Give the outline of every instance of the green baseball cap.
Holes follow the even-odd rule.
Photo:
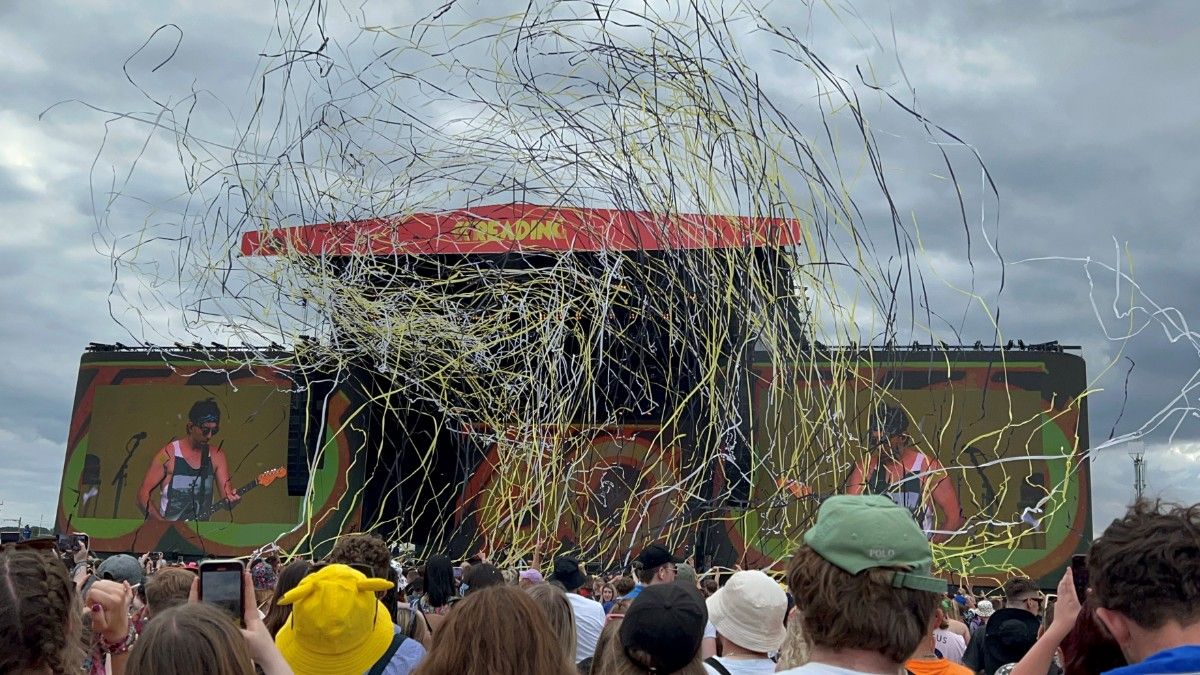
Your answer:
[[[932,555],[929,542],[908,511],[883,495],[834,495],[820,505],[816,522],[804,535],[804,542],[816,553],[835,566],[853,575],[872,568],[899,567],[908,570],[895,572],[891,586],[938,593],[946,592],[946,582],[931,575]]]

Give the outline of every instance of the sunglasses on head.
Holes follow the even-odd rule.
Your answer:
[[[311,564],[309,574],[311,574],[331,565],[338,564],[342,564],[358,571],[369,578],[375,578],[375,573],[371,566],[361,563],[343,563],[319,562]]]

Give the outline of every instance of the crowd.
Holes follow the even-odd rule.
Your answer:
[[[837,496],[827,499],[786,566],[783,583],[760,570],[703,576],[661,544],[644,545],[627,575],[592,576],[575,556],[558,556],[546,568],[500,569],[481,556],[458,565],[438,554],[409,569],[397,564],[383,540],[367,535],[344,536],[323,561],[283,560],[270,553],[254,560],[242,574],[243,614],[235,624],[219,606],[202,601],[196,570],[152,556],[114,555],[93,568],[82,550],[64,564],[51,538],[5,546],[0,560],[0,673],[43,674],[100,673],[370,675],[639,675],[644,673],[694,675],[905,673],[916,675],[1069,675],[1111,672],[1120,675],[1200,672],[1200,506],[1173,507],[1139,501],[1094,542],[1087,556],[1088,584],[1080,598],[1069,569],[1052,600],[1027,578],[1010,578],[993,597],[979,596],[969,586],[947,594],[947,582],[933,574],[930,544],[907,510],[880,496]]]

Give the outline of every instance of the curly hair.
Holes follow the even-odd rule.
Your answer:
[[[1172,620],[1187,626],[1200,619],[1200,576],[1195,573],[1200,567],[1200,504],[1187,507],[1140,500],[1132,506],[1123,518],[1114,521],[1091,547],[1088,556],[1090,584],[1097,606],[1120,612],[1144,629],[1155,630]]]
[[[355,563],[370,565],[376,578],[387,579],[391,564],[390,552],[386,543],[379,537],[367,534],[355,534],[344,536],[338,539],[332,550],[325,560],[330,563],[348,564]]]
[[[61,561],[49,554],[33,550],[5,549],[0,554],[0,641],[5,647],[0,653],[0,673],[47,668],[56,675],[73,675],[80,670],[83,657],[81,641],[81,614],[74,585]]]
[[[874,651],[898,664],[905,662],[924,638],[941,598],[939,593],[892,587],[891,579],[895,569],[887,568],[868,569],[854,576],[827,561],[809,547],[803,544],[793,556],[787,569],[787,582],[803,618],[803,630],[813,645],[835,650],[858,649]]]

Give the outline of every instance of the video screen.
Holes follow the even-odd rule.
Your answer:
[[[287,435],[290,395],[271,385],[205,386],[150,384],[96,387],[91,438],[85,462],[86,475],[81,475],[79,514],[118,518],[181,521],[246,521],[284,523],[295,522],[301,498],[286,496]]]
[[[102,552],[164,551],[171,554],[241,556],[271,542],[286,546],[326,538],[354,520],[352,508],[346,509],[351,434],[332,431],[345,428],[354,408],[340,391],[314,397],[311,388],[296,384],[287,368],[259,364],[254,354],[230,353],[226,361],[148,351],[86,353],[82,359],[64,466],[56,524],[59,532],[88,532],[91,550]]]

